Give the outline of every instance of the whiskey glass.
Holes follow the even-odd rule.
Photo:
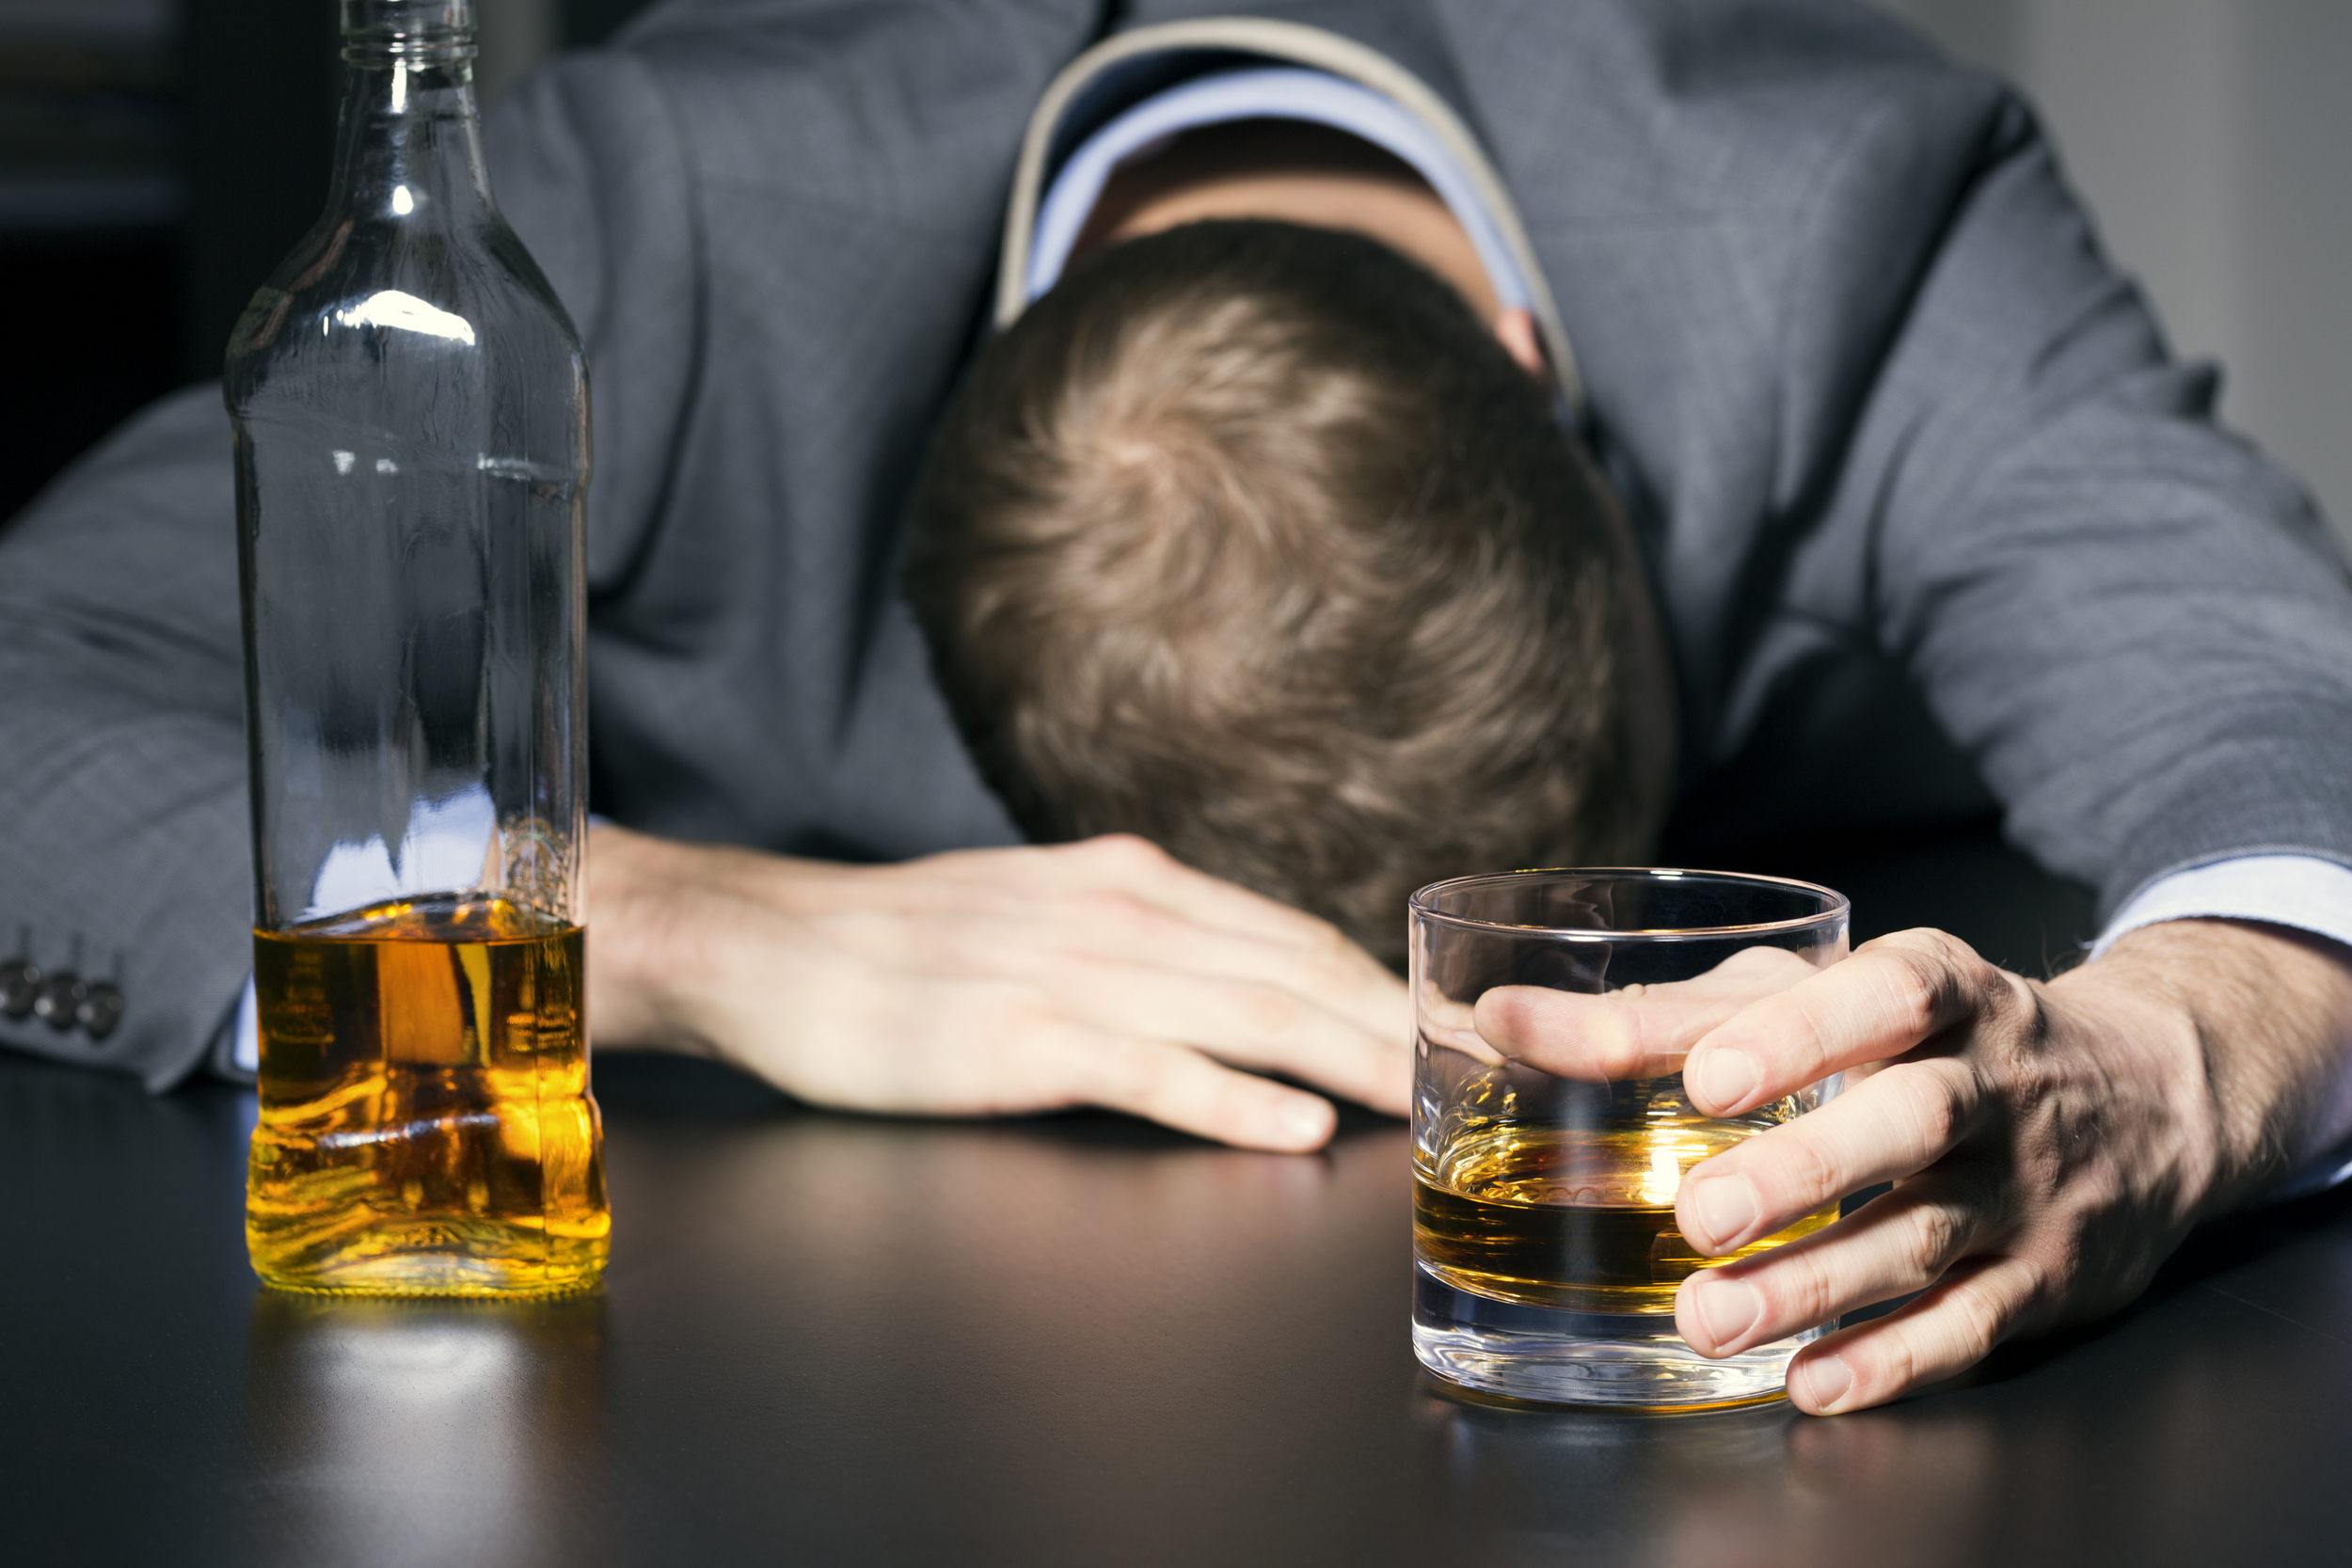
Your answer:
[[[1662,1411],[1728,1408],[1783,1397],[1788,1359],[1828,1323],[1719,1360],[1699,1355],[1675,1332],[1675,1297],[1684,1277],[1809,1234],[1837,1218],[1835,1203],[1720,1259],[1700,1256],[1676,1229],[1675,1196],[1698,1162],[1819,1106],[1837,1091],[1836,1077],[1732,1117],[1708,1117],[1691,1104],[1681,1085],[1681,1056],[1702,1033],[1745,1003],[1795,984],[1848,954],[1850,903],[1834,890],[1780,879],[1671,869],[1534,870],[1458,879],[1424,887],[1410,900],[1410,977],[1417,1028],[1412,1133],[1415,1181],[1414,1351],[1425,1369],[1451,1382],[1503,1398]],[[1563,1012],[1548,1064],[1596,1063],[1584,1076],[1544,1070],[1503,1055],[1477,1032],[1476,1005],[1501,987],[1538,987],[1593,999]],[[1649,1053],[1625,1077],[1623,1043],[1637,1037]]]

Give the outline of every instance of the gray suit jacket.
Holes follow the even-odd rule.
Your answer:
[[[1994,82],[1953,69],[1897,25],[1843,0],[1356,0],[1257,7],[1358,39],[1412,71],[1480,136],[1513,193],[1581,370],[1597,451],[1629,503],[1679,663],[1685,789],[1734,829],[1925,819],[1999,802],[2010,835],[2050,868],[2098,887],[2107,908],[2168,867],[2230,851],[2280,847],[2352,862],[2352,593],[2325,529],[2294,482],[2209,420],[2213,375],[2171,363],[2136,292],[2103,261],[2027,113]],[[584,330],[596,379],[590,532],[593,789],[596,810],[649,831],[822,855],[883,859],[1014,837],[960,748],[892,580],[897,518],[925,432],[986,321],[1001,217],[1024,123],[1055,71],[1105,32],[1213,8],[1091,0],[682,0],[647,15],[612,50],[566,60],[525,88],[493,130],[498,197]],[[0,948],[24,927],[34,960],[118,977],[130,1009],[106,1040],[0,1019],[0,1041],[171,1081],[202,1057],[247,973],[249,899],[230,457],[216,389],[168,399],[89,456],[0,538]]]

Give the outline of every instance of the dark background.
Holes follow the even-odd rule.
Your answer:
[[[152,5],[0,1],[0,301],[5,301],[6,374],[0,374],[0,521],[12,516],[59,469],[141,405],[176,387],[215,376],[228,335],[246,300],[317,216],[326,195],[338,89],[335,0],[164,0]],[[646,0],[553,0],[551,44],[562,49],[595,45],[634,14]]]
[[[212,373],[235,312],[322,204],[331,129],[336,0],[0,0],[0,296],[8,306],[0,446],[0,521],[65,460],[156,391]],[[2352,542],[2352,446],[2342,436],[2352,397],[2352,319],[2344,284],[2352,267],[2352,103],[2339,78],[2352,49],[2352,8],[2339,0],[2198,0],[2125,7],[2071,0],[1878,0],[1963,60],[2017,82],[2056,134],[2066,177],[2088,200],[2111,254],[2144,285],[2179,353],[2226,366],[2221,415],[2302,476]],[[479,0],[485,101],[550,52],[601,41],[645,0]],[[72,180],[127,191],[103,222],[63,222],[42,189]]]

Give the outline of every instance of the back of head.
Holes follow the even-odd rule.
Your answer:
[[[1447,286],[1377,243],[1334,231],[1248,220],[1191,225],[1118,245],[1076,269],[982,354],[936,432],[912,509],[906,581],[942,686],[981,768],[1028,834],[1044,842],[1123,830],[1152,838],[1185,863],[1317,912],[1392,963],[1403,955],[1406,895],[1441,877],[1524,865],[1618,863],[1640,855],[1651,813],[1630,789],[1622,674],[1633,594],[1602,493],[1537,386]]]

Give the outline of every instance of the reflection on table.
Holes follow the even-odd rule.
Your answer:
[[[325,1297],[260,1290],[253,1298],[246,1376],[249,1440],[257,1468],[270,1478],[280,1531],[323,1562],[394,1541],[417,1561],[523,1561],[544,1543],[590,1534],[596,1521],[573,1515],[579,1499],[603,1494],[596,1474],[604,1449],[601,1357],[605,1300],[596,1294],[521,1305]]]
[[[2352,1198],[2320,1198],[2207,1235],[2121,1321],[2004,1354],[1969,1384],[1883,1411],[1821,1422],[1775,1408],[1662,1419],[1505,1407],[1461,1399],[1422,1376],[1406,1345],[1409,1178],[1401,1126],[1356,1116],[1322,1157],[1238,1154],[1107,1117],[936,1125],[818,1115],[701,1065],[612,1058],[599,1065],[617,1242],[602,1295],[522,1305],[348,1301],[260,1293],[241,1256],[242,1098],[219,1087],[151,1100],[135,1084],[0,1058],[0,1505],[11,1562],[596,1564],[755,1561],[1022,1563],[1791,1565],[2325,1562],[2351,1556],[2336,1515],[2352,1389]]]

